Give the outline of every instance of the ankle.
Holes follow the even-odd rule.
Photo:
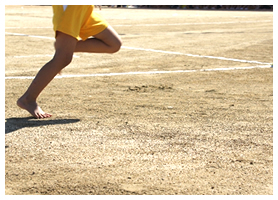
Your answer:
[[[17,102],[20,102],[25,104],[26,103],[32,102],[36,102],[36,98],[32,97],[32,96],[27,94],[26,92],[25,94],[20,97]]]

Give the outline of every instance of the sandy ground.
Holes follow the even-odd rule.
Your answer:
[[[53,55],[52,9],[48,6],[5,6],[5,189],[6,195],[19,194],[86,194],[181,194],[196,195],[225,194],[234,195],[273,195],[273,68],[259,68],[273,62],[273,12],[160,10],[128,9],[112,9],[104,8],[99,12],[105,17],[121,36],[123,41],[123,48],[117,54],[86,54],[78,53],[71,64],[63,71],[63,75],[92,75],[85,77],[61,77],[53,80],[41,95],[38,101],[44,110],[53,114],[52,118],[40,120],[34,119],[25,111],[16,107],[16,100],[27,88],[32,80],[25,77],[34,77],[37,72]],[[127,72],[146,72],[139,74],[124,74]],[[13,80],[6,77],[18,77]],[[40,38],[32,36],[45,36]]]

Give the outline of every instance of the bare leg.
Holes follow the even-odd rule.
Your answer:
[[[95,38],[90,38],[84,41],[78,41],[74,52],[78,52],[97,53],[114,53],[120,50],[122,43],[120,38],[116,31],[110,26],[108,26],[105,30],[98,34],[93,36]],[[54,45],[56,49],[56,42]],[[61,74],[61,72],[58,73]]]
[[[120,38],[114,29],[110,26],[108,26],[105,30],[100,33],[96,35],[94,35],[94,38],[90,38],[84,41],[78,41],[76,47],[75,52],[80,52],[99,53],[114,53],[118,51],[119,51],[120,48],[122,43]]]
[[[120,49],[121,45],[121,41],[118,35],[113,28],[109,26],[109,27],[100,33],[96,35],[92,38],[85,41],[78,41],[74,38],[66,34],[57,31],[56,38],[55,47],[56,51],[53,59],[43,66],[36,76],[26,92],[18,99],[17,104],[20,107],[28,111],[32,115],[37,118],[47,118],[53,115],[46,113],[37,105],[36,101],[39,95],[42,91],[57,74],[58,73],[71,62],[72,58],[74,52],[81,52],[104,53],[115,53]]]
[[[25,93],[18,99],[17,104],[20,107],[28,111],[32,115],[37,118],[46,118],[51,117],[51,114],[46,113],[38,106],[36,102],[37,98],[42,91],[56,75],[60,71],[71,62],[74,50],[76,46],[77,40],[70,36],[60,32],[57,35],[55,44],[56,50],[55,54],[52,60],[45,64],[38,73],[33,81]]]

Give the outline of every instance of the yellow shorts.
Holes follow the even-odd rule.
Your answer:
[[[64,12],[63,5],[53,5],[53,28],[56,35],[56,31],[59,31],[69,35],[79,40],[79,39],[86,40],[88,37],[93,36],[101,32],[107,28],[109,24],[106,20],[102,18],[99,14],[93,12],[95,6],[91,5],[68,5]]]

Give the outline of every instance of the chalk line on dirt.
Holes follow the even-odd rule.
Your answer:
[[[169,54],[183,55],[191,57],[209,58],[212,59],[225,60],[237,62],[251,63],[267,65],[265,64],[270,64],[272,63],[267,63],[256,61],[245,60],[229,58],[213,56],[207,56],[199,55],[189,54],[178,52],[167,51],[159,50],[150,49],[140,48],[130,47],[122,46],[122,48],[135,50],[139,50],[146,51],[162,53]]]
[[[263,20],[261,21],[241,21],[225,22],[205,22],[193,23],[187,22],[189,23],[180,23],[164,24],[133,24],[135,25],[131,24],[114,25],[112,26],[133,26],[131,27],[136,26],[172,26],[189,25],[198,25],[215,24],[228,24],[239,23],[237,24],[242,23],[256,23],[261,22],[259,23],[264,22],[272,22],[272,20]]]
[[[222,68],[207,69],[193,70],[184,70],[164,71],[156,71],[136,72],[132,72],[112,73],[104,73],[92,74],[66,75],[59,75],[55,77],[57,79],[62,78],[66,78],[85,77],[91,77],[110,76],[137,75],[144,75],[149,74],[147,75],[154,74],[159,74],[178,73],[185,73],[200,72],[219,71],[239,70],[249,69],[262,68],[271,68],[270,64],[265,66],[256,66],[242,67]],[[34,79],[34,77],[32,76],[16,76],[12,77],[5,77],[5,79]]]
[[[193,57],[206,58],[222,60],[234,61],[235,62],[253,63],[257,64],[268,65],[272,63],[267,63],[263,62],[246,60],[237,59],[221,57],[213,56],[209,56],[199,55],[189,54],[185,53],[168,51],[151,49],[142,48],[132,47],[123,46],[120,48],[126,49],[137,50],[154,52],[159,53],[171,54],[188,56]],[[55,40],[55,38],[43,36],[30,35],[26,34],[16,33],[5,32],[5,34],[19,36],[24,36],[38,38],[46,39]]]
[[[9,56],[7,57],[18,58],[27,58],[42,57],[52,57],[55,55],[47,54],[40,54],[38,55],[29,55],[15,56]],[[72,55],[74,56],[72,57],[78,58],[81,56]]]
[[[272,20],[262,20],[258,21],[237,21],[219,22],[199,22],[195,23],[193,22],[181,23],[157,24],[119,24],[113,25],[113,27],[120,26],[172,26],[189,25],[198,25],[215,24],[222,24],[245,23],[259,23],[268,22],[272,22]],[[5,27],[5,29],[51,29],[54,27]]]

